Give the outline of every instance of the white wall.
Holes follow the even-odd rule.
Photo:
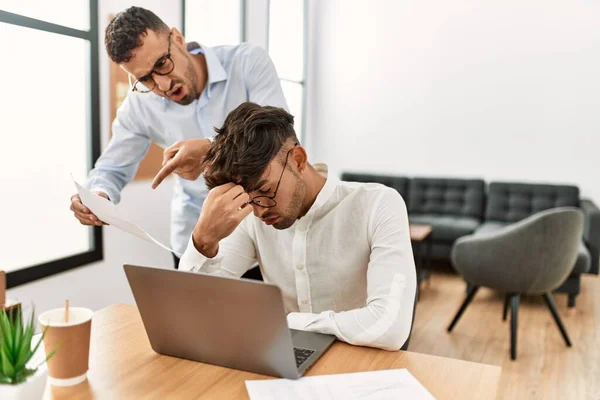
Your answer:
[[[307,129],[311,158],[328,162],[332,173],[350,170],[407,175],[477,177],[493,179],[578,183],[583,194],[600,203],[600,184],[594,163],[600,143],[600,2],[581,0],[564,1],[532,0],[526,2],[514,0],[405,1],[310,0],[310,14]]]
[[[25,307],[35,303],[37,313],[63,305],[65,299],[69,299],[71,305],[87,307],[96,310],[118,302],[133,303],[133,299],[121,265],[127,263],[172,268],[173,261],[170,253],[153,244],[149,243],[111,227],[104,227],[104,260],[11,289],[6,293],[9,298],[20,300]],[[162,243],[169,243],[170,202],[173,183],[170,179],[164,182],[154,192],[150,187],[150,182],[135,182],[125,188],[120,205],[122,213],[141,226]],[[136,5],[152,10],[169,25],[180,28],[181,11],[179,2],[162,2],[158,0],[148,0],[133,2],[122,0],[101,0],[99,5],[100,51],[100,72],[101,132],[103,149],[108,142],[110,125],[109,106],[109,61],[103,46],[104,30],[109,20],[109,14],[118,12],[132,5]]]

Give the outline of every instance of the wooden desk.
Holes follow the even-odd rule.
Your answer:
[[[114,305],[96,313],[92,323],[92,338],[88,381],[72,387],[64,388],[48,386],[44,399],[88,399],[92,398],[111,399],[164,399],[169,398],[248,399],[244,380],[271,378],[256,374],[159,355],[151,349],[137,308],[129,305]],[[308,375],[316,375],[398,368],[406,368],[438,399],[495,399],[501,371],[499,367],[408,352],[392,352],[348,345],[337,341],[309,371]]]

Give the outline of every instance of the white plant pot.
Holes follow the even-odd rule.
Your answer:
[[[45,364],[40,366],[34,375],[30,376],[27,380],[19,384],[14,385],[12,384],[0,384],[0,399],[5,400],[39,400],[43,397],[46,387],[48,372]]]

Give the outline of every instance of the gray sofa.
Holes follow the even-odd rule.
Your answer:
[[[453,244],[460,237],[471,234],[486,233],[523,219],[537,212],[557,207],[570,206],[581,208],[585,216],[585,226],[579,253],[571,274],[556,291],[568,294],[568,306],[575,307],[576,297],[580,291],[580,278],[583,273],[599,274],[600,236],[600,210],[592,201],[580,198],[579,190],[576,186],[510,182],[492,182],[488,184],[482,179],[458,179],[410,177],[343,172],[341,179],[346,181],[369,182],[377,182],[396,189],[403,197],[406,203],[411,223],[432,225],[432,257],[436,259],[449,260]]]

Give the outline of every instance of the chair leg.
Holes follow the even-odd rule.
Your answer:
[[[504,322],[507,318],[508,309],[510,300],[510,294],[506,294],[504,300],[503,316],[503,320]]]
[[[543,296],[546,303],[551,312],[554,319],[560,331],[567,346],[571,348],[571,342],[568,336],[567,332],[557,311],[555,303],[551,294],[546,292]]]
[[[518,315],[518,311],[520,296],[520,294],[512,294],[510,299],[511,307],[511,327],[510,325],[511,333],[511,359],[514,360],[516,359],[517,343],[517,337]]]
[[[457,313],[451,323],[447,329],[448,332],[451,332],[454,327],[464,312],[466,308],[470,303],[474,297],[479,288],[480,287],[476,286],[468,284],[469,286],[468,292],[466,297]]]
[[[576,294],[569,294],[568,297],[568,307],[571,308],[575,307],[576,305]]]
[[[473,286],[473,285],[468,282],[466,282],[465,293],[468,295]]]

